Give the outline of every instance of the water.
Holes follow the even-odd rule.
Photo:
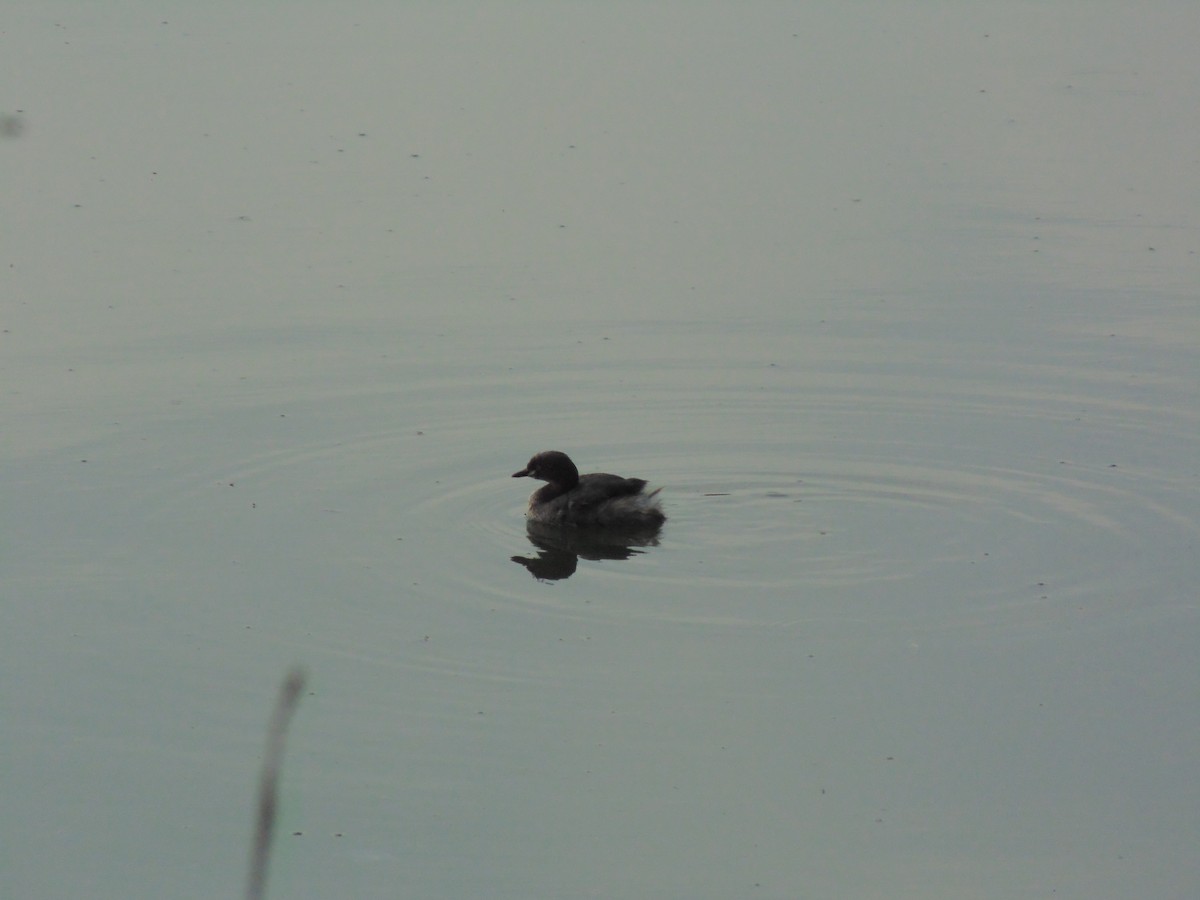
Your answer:
[[[6,478],[3,527],[4,885],[14,897],[237,896],[245,872],[255,782],[273,691],[293,663],[311,675],[290,739],[270,896],[465,897],[1178,897],[1196,893],[1197,581],[1200,331],[1191,99],[1197,14],[1184,4],[1147,13],[1106,5],[1086,17],[1014,3],[973,11],[755,6],[376,8],[147,11],[118,3],[102,16],[69,6],[19,5],[7,30],[5,110],[22,124],[0,147],[4,197],[2,378]],[[508,477],[537,449],[566,449],[580,465],[662,484],[669,520],[657,544],[559,554],[545,571],[521,515],[531,484]]]

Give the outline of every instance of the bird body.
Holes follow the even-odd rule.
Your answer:
[[[512,477],[529,477],[548,482],[532,494],[528,502],[527,517],[530,521],[550,525],[603,528],[658,528],[666,519],[658,497],[660,489],[645,492],[646,480],[637,478],[628,478],[606,473],[593,473],[580,476],[575,465],[566,454],[559,451],[543,451],[532,457],[525,469],[514,473]]]

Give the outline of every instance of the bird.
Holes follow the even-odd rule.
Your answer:
[[[606,473],[593,473],[580,476],[577,467],[566,453],[554,449],[535,454],[524,469],[514,473],[511,477],[530,477],[548,483],[530,495],[527,511],[527,520],[538,524],[592,528],[657,529],[667,520],[658,497],[661,487],[645,493],[646,480],[637,478],[628,478]]]

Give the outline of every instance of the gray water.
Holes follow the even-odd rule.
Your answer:
[[[1200,408],[1196,5],[858,4],[89,5],[10,3],[1,40],[0,376],[3,430],[0,893],[14,898],[239,896],[267,715],[285,670],[303,664],[310,680],[289,738],[271,897],[1178,898],[1198,895]],[[607,470],[661,484],[670,519],[655,545],[545,549],[526,533],[522,511],[531,483],[509,478],[537,449],[565,449],[585,471]]]

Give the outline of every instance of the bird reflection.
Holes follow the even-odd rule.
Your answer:
[[[631,529],[584,529],[568,528],[527,521],[527,535],[538,551],[535,557],[516,555],[511,560],[525,566],[531,575],[539,580],[552,581],[568,578],[575,572],[580,557],[590,560],[622,560],[645,552],[638,548],[658,545],[658,527]]]

